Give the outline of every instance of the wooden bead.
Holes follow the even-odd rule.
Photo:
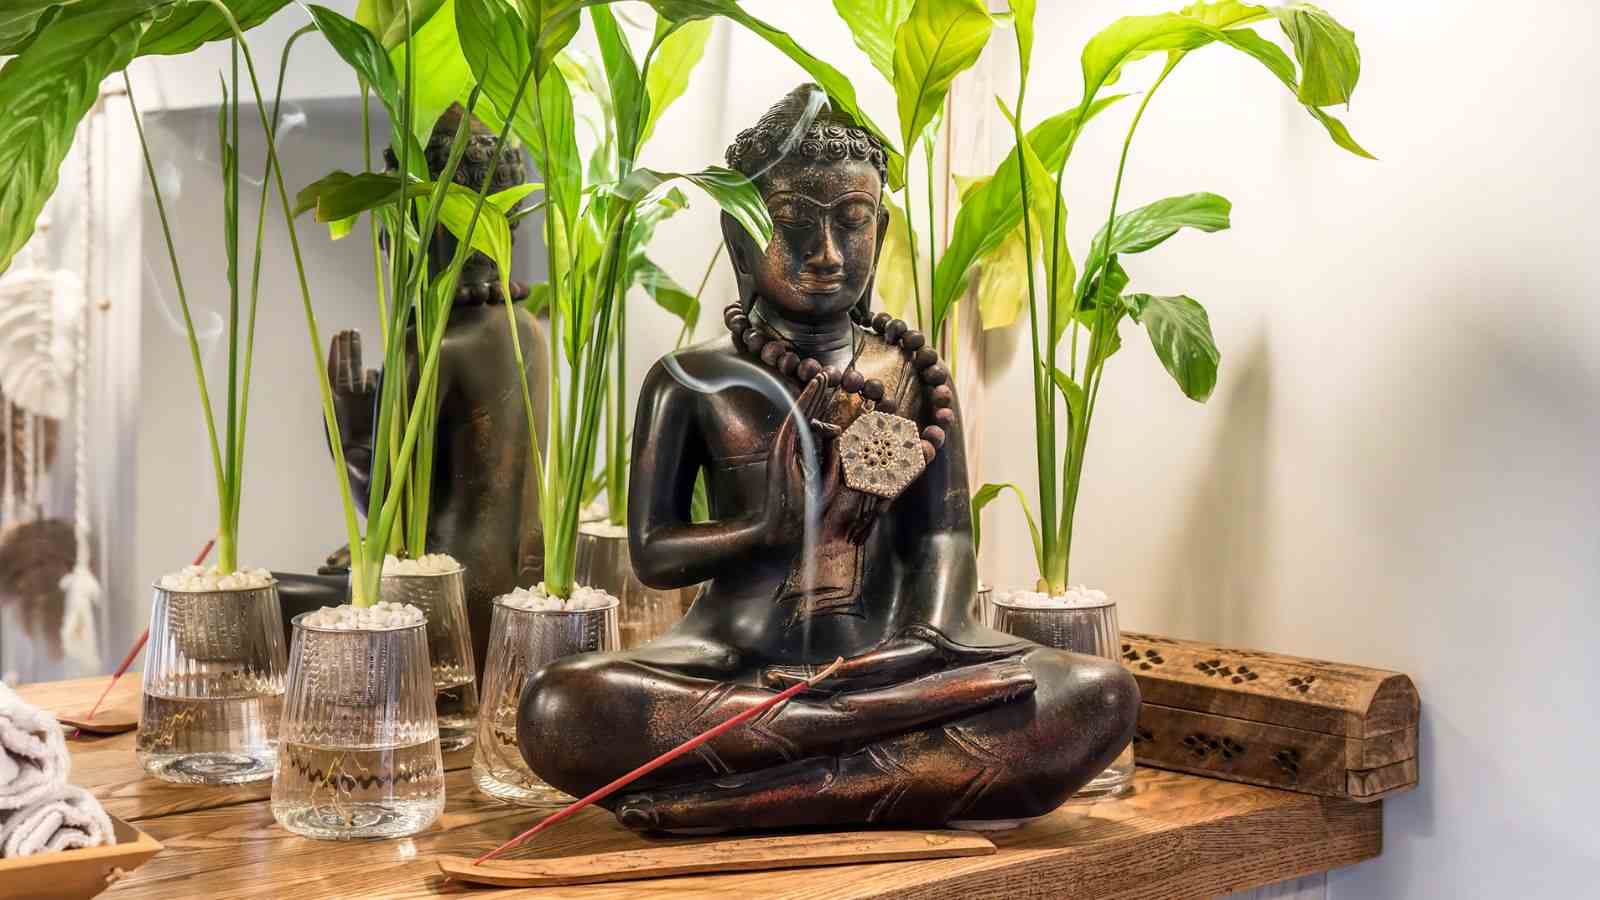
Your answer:
[[[901,348],[909,352],[914,352],[924,347],[926,340],[925,336],[919,331],[912,330],[907,332],[900,341]]]
[[[924,428],[921,434],[922,439],[933,445],[936,448],[941,447],[945,440],[946,435],[943,429],[936,425],[931,425]]]
[[[922,370],[920,374],[921,380],[926,384],[933,386],[937,386],[945,384],[948,380],[948,372],[942,365],[934,365]]]
[[[755,330],[750,330],[745,337],[745,345],[751,352],[760,353],[769,341],[768,337],[760,332]]]
[[[931,464],[937,454],[937,448],[932,444],[926,440],[921,440],[920,445],[926,463]]]
[[[860,393],[865,385],[866,381],[865,376],[857,370],[852,369],[844,374],[842,384],[844,390],[850,393]]]
[[[782,343],[775,341],[769,341],[762,348],[760,352],[762,361],[769,366],[775,366],[786,351]]]
[[[915,351],[912,358],[912,362],[919,369],[926,369],[931,366],[935,365],[938,361],[938,356],[936,352],[926,346]]]
[[[955,411],[948,407],[934,409],[933,417],[934,423],[943,429],[947,430],[955,423]]]
[[[728,318],[726,323],[731,330],[735,330],[742,331],[748,329],[750,323],[748,317],[742,314],[738,314]]]
[[[940,408],[948,408],[953,406],[954,400],[954,393],[952,389],[949,385],[939,385],[932,388],[929,393],[930,400],[935,407]]]
[[[861,391],[862,396],[871,401],[878,401],[884,398],[885,390],[884,386],[878,379],[867,379]]]
[[[843,376],[842,371],[836,366],[828,366],[823,368],[822,375],[826,378],[826,382],[829,387],[836,387],[841,383]]]
[[[885,398],[875,404],[876,411],[890,415],[894,415],[898,413],[899,409],[898,404],[893,398]]]
[[[724,307],[724,316],[726,318],[734,314],[742,314],[745,312],[742,304],[735,302]]]
[[[797,371],[797,375],[803,383],[808,384],[818,376],[822,371],[823,367],[815,358],[806,358],[799,363]]]
[[[885,313],[879,313],[872,319],[871,326],[876,332],[883,333],[888,324],[892,321],[892,317]]]
[[[909,326],[903,320],[897,319],[893,319],[888,323],[883,332],[885,339],[891,343],[898,342],[908,330]]]
[[[783,354],[779,359],[778,366],[785,375],[793,376],[797,371],[800,361],[800,357],[795,353],[791,351]]]

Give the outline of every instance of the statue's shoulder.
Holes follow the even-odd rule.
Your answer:
[[[646,375],[642,388],[642,396],[684,390],[697,394],[714,392],[728,386],[730,379],[737,379],[751,366],[751,361],[736,350],[731,335],[723,334],[704,341],[671,351],[659,358]]]

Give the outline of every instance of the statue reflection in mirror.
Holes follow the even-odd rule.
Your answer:
[[[662,589],[706,583],[686,616],[667,635],[636,649],[559,660],[531,677],[522,695],[518,737],[533,771],[567,793],[584,795],[844,656],[839,672],[789,702],[639,780],[605,802],[628,828],[683,831],[861,824],[993,824],[1049,813],[1113,761],[1132,736],[1139,705],[1137,685],[1115,662],[1038,646],[992,630],[978,622],[968,479],[958,406],[948,372],[925,335],[869,307],[876,263],[891,221],[884,204],[888,154],[873,134],[827,106],[820,89],[806,84],[785,97],[728,148],[727,163],[756,183],[775,222],[765,250],[725,214],[722,226],[740,297],[725,313],[726,334],[662,358],[644,378],[635,423],[628,511],[632,558],[642,581]],[[708,488],[710,522],[691,522],[690,497],[702,471]]]

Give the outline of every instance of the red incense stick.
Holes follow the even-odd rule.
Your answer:
[[[87,715],[85,720],[92,720],[105,699],[148,642],[149,632],[148,627],[135,642],[114,672],[110,681]],[[193,565],[201,565],[215,544],[216,537],[212,537],[202,548],[196,557]]]
[[[542,820],[531,828],[474,860],[473,864],[478,865],[514,847],[543,830],[610,795],[634,781],[727,732],[748,720],[786,702],[802,691],[829,676],[844,663],[842,656],[811,678],[794,684],[780,693],[681,744]]]

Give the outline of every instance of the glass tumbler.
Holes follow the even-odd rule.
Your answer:
[[[271,797],[273,816],[288,831],[315,839],[391,838],[413,834],[427,828],[442,812],[446,796],[425,623],[379,629],[342,630],[306,625],[304,614],[295,618],[278,764]]]
[[[380,600],[415,605],[423,611],[427,620],[427,642],[432,668],[441,751],[448,752],[465,748],[473,742],[477,724],[479,698],[475,675],[475,664],[465,604],[464,567],[451,572],[413,575],[383,575],[380,582]]]
[[[621,647],[627,649],[638,647],[658,637],[684,617],[699,591],[699,586],[662,590],[649,587],[639,580],[632,566],[626,528],[602,520],[580,524],[576,544],[576,582],[606,591],[619,599],[618,622]]]
[[[617,600],[604,608],[568,611],[534,611],[511,606],[503,596],[495,601],[484,681],[484,701],[473,765],[474,780],[480,791],[499,800],[525,806],[565,805],[573,798],[545,783],[528,768],[517,743],[516,723],[522,688],[528,677],[546,664],[563,657],[581,653],[614,650],[619,646]]]
[[[998,630],[1047,646],[1105,658],[1120,663],[1120,631],[1115,603],[1109,600],[1101,604],[1040,607],[1016,605],[995,594],[990,599],[991,626]],[[1131,786],[1135,769],[1134,753],[1131,744],[1123,750],[1106,770],[1093,779],[1075,795],[1074,799],[1099,799],[1118,796]]]
[[[277,586],[275,581],[266,587],[211,591],[173,591],[155,586],[143,677],[142,713],[135,747],[139,760],[149,774],[165,781],[198,784],[232,784],[270,779],[276,763],[279,722],[285,688],[285,654]]]

